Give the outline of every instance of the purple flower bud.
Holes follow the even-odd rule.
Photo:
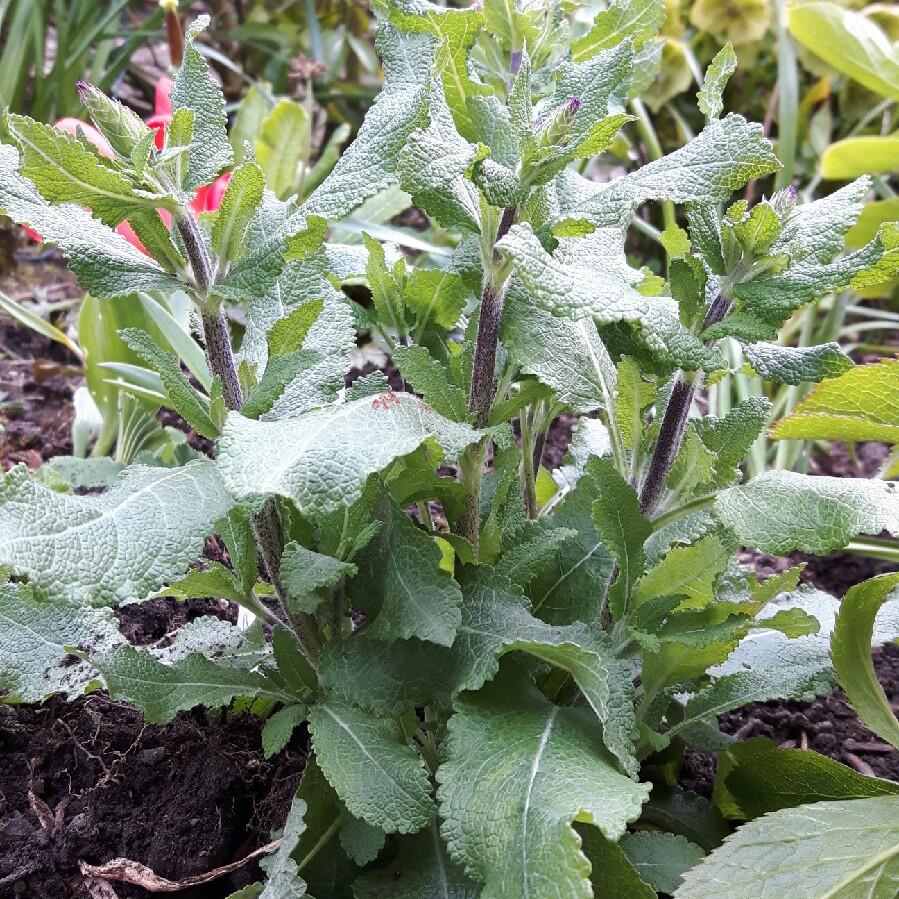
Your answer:
[[[786,189],[786,194],[790,200],[795,200],[797,196],[798,190],[795,185],[789,185]]]
[[[85,95],[91,86],[86,82],[82,80],[78,80],[76,83],[76,89],[82,102],[84,101]]]
[[[576,97],[571,97],[568,103],[566,111],[567,111],[569,115],[574,116],[579,110],[581,106],[581,101]]]

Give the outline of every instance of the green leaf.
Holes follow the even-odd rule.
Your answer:
[[[248,418],[259,418],[269,413],[275,405],[284,395],[288,387],[312,369],[320,359],[319,354],[314,351],[298,350],[281,355],[271,355],[262,378],[246,399],[241,408],[241,413]]]
[[[222,263],[234,262],[244,256],[246,247],[245,236],[247,228],[262,201],[265,184],[265,178],[259,165],[252,163],[245,163],[235,169],[226,189],[212,229],[212,246]]]
[[[451,111],[456,126],[461,134],[469,140],[475,139],[475,129],[467,103],[470,97],[477,95],[479,84],[470,79],[468,64],[469,51],[477,40],[484,21],[484,13],[479,9],[472,8],[462,9],[447,8],[421,0],[412,3],[398,4],[391,9],[390,21],[401,28],[418,33],[431,33],[437,41],[435,64],[440,74],[447,105]],[[410,13],[401,12],[404,6]]]
[[[895,534],[899,533],[899,494],[894,483],[870,480],[810,476],[784,471],[772,471],[758,476],[744,485],[729,488],[716,496],[714,510],[717,519],[734,531],[742,545],[781,556],[797,549],[820,556],[845,545],[857,534],[879,534],[883,529]]]
[[[459,387],[450,383],[448,370],[442,363],[432,357],[425,346],[399,346],[392,352],[392,358],[404,380],[438,413],[448,419],[459,422],[465,421],[467,414],[467,403],[465,395]]]
[[[667,11],[664,3],[659,0],[616,0],[609,8],[597,14],[591,30],[572,44],[572,56],[576,63],[589,58],[602,50],[614,47],[629,37],[638,48],[648,39],[655,36],[665,22]]]
[[[710,362],[710,351],[680,323],[675,302],[658,297],[648,298],[637,292],[632,283],[640,278],[639,273],[621,266],[609,267],[610,257],[624,259],[621,247],[609,248],[609,235],[602,229],[584,238],[567,238],[560,241],[558,249],[551,255],[544,250],[528,223],[513,226],[496,247],[511,257],[517,276],[530,294],[531,301],[552,314],[578,319],[590,316],[600,326],[624,321],[634,328],[637,336],[651,351],[674,364],[694,371]]]
[[[265,174],[265,182],[278,198],[284,200],[296,192],[302,164],[309,159],[311,135],[311,125],[304,107],[286,97],[278,100],[263,122],[255,143],[256,161]]]
[[[457,865],[448,855],[442,841],[435,820],[430,828],[412,837],[402,839],[396,856],[387,866],[366,872],[354,882],[353,896],[357,899],[478,899],[481,890],[467,878],[461,865]]]
[[[675,546],[657,565],[636,582],[633,597],[633,607],[636,608],[658,597],[669,596],[683,597],[682,606],[686,608],[700,608],[714,601],[716,581],[725,569],[732,553],[732,547],[721,540],[717,534],[711,534],[687,546]]]
[[[347,215],[366,200],[399,181],[399,165],[400,155],[412,132],[420,125],[425,102],[424,91],[434,53],[434,41],[430,35],[405,33],[388,24],[382,24],[378,30],[376,46],[382,58],[385,72],[385,88],[368,111],[355,140],[343,154],[328,176],[303,205],[302,212],[320,215],[330,220],[339,219]]]
[[[719,812],[706,798],[678,786],[672,787],[658,784],[654,787],[648,803],[644,806],[642,820],[666,831],[684,835],[687,839],[708,851],[716,847],[730,831],[728,826]]]
[[[17,583],[0,584],[0,688],[8,692],[3,700],[19,702],[41,702],[51,694],[62,693],[71,699],[81,694],[96,677],[96,672],[88,663],[69,655],[69,647],[86,653],[103,652],[124,641],[112,612],[104,609],[92,609],[81,604],[67,601],[46,602],[37,599],[28,585]]]
[[[509,652],[522,651],[567,671],[581,689],[587,701],[603,725],[603,741],[625,770],[632,774],[636,771],[631,740],[633,721],[632,699],[627,690],[615,691],[613,682],[617,677],[627,678],[612,656],[611,648],[603,635],[596,627],[579,623],[563,626],[548,625],[530,614],[525,599],[508,580],[495,574],[486,565],[462,571],[459,577],[463,592],[462,620],[452,651],[455,666],[456,692],[478,690],[498,673],[500,657]]]
[[[444,96],[441,82],[435,79],[428,84],[427,110],[429,126],[416,129],[408,137],[400,153],[399,167],[401,187],[412,196],[413,204],[435,218],[446,228],[456,227],[476,232],[480,230],[480,213],[478,191],[468,178],[475,163],[485,158],[489,152],[487,146],[470,144],[456,130],[452,115]]]
[[[173,719],[178,712],[198,706],[217,707],[230,703],[235,697],[264,695],[279,699],[283,698],[267,679],[258,674],[228,665],[219,665],[196,653],[171,666],[160,663],[147,652],[125,645],[99,655],[92,655],[90,661],[100,672],[113,698],[124,698],[142,710],[147,723],[164,723]]]
[[[899,442],[899,360],[883,359],[876,363],[856,366],[835,377],[820,384],[797,405],[789,416],[777,422],[772,429],[771,436],[776,439],[840,439],[850,441],[877,440],[895,444]]]
[[[788,15],[789,29],[793,37],[835,69],[857,81],[869,90],[894,100],[899,100],[899,62],[889,39],[871,18],[829,2],[812,2],[790,8]]]
[[[619,842],[619,846],[642,880],[649,884],[656,892],[673,894],[681,882],[683,874],[699,862],[706,855],[701,848],[678,834],[642,831],[626,833]]]
[[[750,397],[735,406],[720,420],[710,416],[697,423],[697,433],[714,460],[714,477],[712,482],[700,485],[702,489],[709,490],[726,486],[740,479],[739,467],[750,448],[761,433],[769,418],[772,406],[765,397]]]
[[[769,380],[795,385],[805,382],[817,382],[837,377],[853,367],[854,363],[840,348],[837,343],[830,342],[810,347],[788,347],[770,343],[758,343],[747,345],[744,349],[748,361],[760,376]]]
[[[440,810],[444,822],[441,829],[452,856],[486,886],[483,895],[500,899],[550,895],[589,899],[593,896],[590,881],[591,864],[581,852],[581,840],[572,827],[574,819],[597,826],[607,838],[615,841],[638,815],[650,789],[618,773],[599,741],[596,722],[587,710],[554,706],[526,678],[511,670],[482,690],[459,699],[448,727],[444,762],[438,770]]]
[[[871,899],[893,899],[899,884],[899,797],[890,796],[837,802],[819,802],[771,813],[743,826],[685,876],[685,881],[675,894],[675,899],[719,899],[724,894],[730,899],[760,899],[779,896],[807,899],[865,896]]]
[[[269,353],[274,356],[287,354],[301,349],[308,333],[323,311],[324,304],[320,299],[302,304],[274,323],[268,334]]]
[[[875,136],[867,135],[837,141],[828,146],[821,158],[821,173],[824,178],[838,180],[849,180],[865,174],[889,174],[899,169],[899,136]]]
[[[566,541],[577,536],[577,532],[571,529],[546,527],[544,522],[528,521],[511,535],[508,546],[500,555],[493,566],[497,573],[522,587],[527,587],[534,579],[543,574],[550,568],[558,548]]]
[[[422,401],[408,394],[383,393],[373,398],[369,397],[278,421],[255,421],[233,413],[228,416],[219,445],[217,464],[227,487],[239,498],[275,494],[293,499],[303,514],[330,513],[360,497],[367,478],[399,457],[410,453],[430,437],[437,441],[450,459],[477,439],[477,433],[464,425],[452,423],[436,414]]]
[[[146,163],[154,138],[153,132],[130,108],[104,94],[100,89],[91,84],[81,81],[76,84],[80,99],[98,130],[102,133],[117,154],[133,163],[135,153]]]
[[[622,177],[596,192],[569,211],[571,217],[583,217],[599,226],[619,224],[630,215],[637,206],[649,200],[670,200],[677,203],[709,204],[727,201],[733,192],[752,180],[774,172],[781,166],[759,125],[748,123],[742,116],[731,113],[723,118],[710,121],[699,135],[681,148]]]
[[[134,192],[134,187],[127,177],[72,135],[24,116],[9,114],[6,119],[7,128],[22,152],[20,172],[31,181],[46,200],[55,204],[71,202],[83,206],[91,207],[92,213],[106,225],[114,226],[139,209],[152,208],[154,201],[158,204],[158,198],[141,197]]]
[[[16,466],[0,480],[0,563],[27,577],[41,596],[100,605],[143,598],[172,577],[180,576],[200,554],[215,520],[227,514],[232,504],[211,461],[197,460],[175,469],[132,466],[123,473],[117,486],[100,495],[78,496],[53,492],[29,476],[24,466]]]
[[[267,882],[259,899],[301,899],[307,895],[307,887],[305,882],[299,875],[299,868],[292,855],[306,829],[305,818],[307,811],[306,802],[298,795],[292,801],[282,835],[282,843],[273,855],[261,861],[260,865],[267,875]]]
[[[556,552],[555,558],[545,574],[539,577],[529,588],[535,614],[553,623],[566,624],[576,620],[591,621],[598,620],[600,600],[607,587],[614,563],[596,528],[593,515],[593,505],[599,493],[599,485],[588,469],[546,522],[547,527],[570,529],[576,531],[577,537],[562,544]]]
[[[436,326],[447,331],[455,327],[464,308],[468,294],[468,290],[461,275],[441,269],[422,269],[416,268],[406,280],[403,298],[405,303],[416,317],[416,333],[419,337],[425,333],[428,327]]]
[[[615,368],[593,322],[588,319],[573,320],[555,316],[531,302],[527,293],[518,281],[513,281],[508,290],[504,306],[501,327],[502,344],[523,373],[536,376],[541,382],[554,390],[559,399],[577,413],[586,413],[601,407],[609,408],[613,401],[616,382]]]
[[[212,182],[221,171],[233,163],[233,151],[228,140],[225,102],[221,89],[212,77],[206,62],[195,45],[195,37],[209,25],[209,17],[204,15],[199,17],[186,29],[183,62],[174,75],[171,96],[173,112],[177,113],[182,107],[194,112],[192,143],[188,155],[188,169],[186,178],[180,186],[192,190]]]
[[[385,496],[377,505],[375,515],[383,523],[376,536],[359,558],[360,573],[349,586],[356,605],[367,614],[366,634],[373,639],[388,641],[412,637],[446,646],[452,646],[461,617],[462,594],[457,583],[440,565],[442,556],[440,549],[431,536],[421,529],[400,509]]]
[[[716,54],[706,71],[703,83],[697,95],[698,103],[701,112],[709,119],[718,119],[723,109],[723,93],[728,81],[737,68],[737,59],[732,46],[728,41]]]
[[[286,546],[281,560],[280,575],[283,584],[287,591],[292,607],[310,613],[314,612],[324,599],[315,593],[321,588],[333,587],[342,577],[355,575],[357,568],[354,564],[312,551],[292,541]]]
[[[261,735],[264,757],[268,759],[280,752],[289,742],[294,730],[307,719],[307,708],[303,705],[295,704],[286,706],[267,719],[263,728]]]
[[[391,720],[375,716],[334,698],[315,704],[309,714],[309,723],[318,762],[324,774],[352,814],[389,833],[416,833],[428,824],[434,812],[427,772],[421,759],[413,748],[401,740],[399,726]]]
[[[153,597],[170,596],[181,600],[211,597],[226,599],[239,604],[245,604],[247,594],[230,571],[219,563],[212,562],[204,569],[192,569],[182,578],[174,581],[164,588],[154,593]]]
[[[177,357],[167,352],[160,347],[150,334],[140,329],[126,328],[119,332],[122,338],[131,350],[139,356],[150,368],[158,373],[166,390],[166,394],[173,408],[202,436],[213,439],[219,435],[219,429],[210,417],[209,400],[203,396],[191,385],[181,369],[180,363]]]
[[[582,839],[582,849],[592,865],[591,876],[594,896],[604,899],[657,899],[656,891],[643,881],[618,844],[604,838],[596,827],[581,826],[576,829]]]
[[[179,283],[160,266],[107,226],[93,218],[87,210],[73,205],[54,206],[48,203],[31,183],[18,172],[19,155],[15,148],[0,144],[0,210],[16,222],[29,225],[42,236],[45,242],[58,245],[71,269],[81,284],[92,296],[103,299],[122,298],[139,291],[156,290],[170,291],[179,289]]]
[[[877,612],[899,584],[899,574],[888,574],[873,578],[851,588],[846,594],[840,606],[831,642],[831,653],[839,681],[853,707],[866,727],[899,749],[899,724],[874,670],[870,651]]]
[[[863,776],[847,766],[813,751],[783,748],[763,737],[736,743],[718,755],[718,779],[715,791],[725,790],[729,801],[736,803],[742,819],[752,819],[769,812],[814,802],[865,798],[899,793],[899,786],[887,780]]]
[[[588,468],[599,489],[599,498],[593,503],[593,516],[597,531],[617,563],[618,577],[607,593],[609,608],[614,619],[619,620],[626,614],[636,581],[644,572],[646,560],[643,544],[652,532],[652,524],[641,512],[637,494],[608,460],[595,458],[588,463]]]
[[[449,650],[414,638],[397,643],[370,639],[362,630],[342,639],[329,641],[323,650],[319,670],[323,685],[328,691],[352,704],[379,715],[398,715],[431,702],[446,706],[455,685],[455,666]]]

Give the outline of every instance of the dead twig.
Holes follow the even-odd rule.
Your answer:
[[[143,864],[129,859],[116,858],[102,865],[92,865],[80,860],[79,867],[83,876],[137,885],[150,892],[160,893],[175,892],[207,883],[223,875],[230,873],[263,856],[270,854],[278,849],[282,841],[278,839],[255,850],[241,860],[214,869],[203,874],[190,877],[177,881],[172,881],[159,876]]]
[[[84,883],[85,887],[92,899],[120,899],[108,881],[92,877],[84,877]]]
[[[866,776],[872,777],[876,777],[876,774],[872,767],[858,756],[850,752],[844,752],[843,755],[847,762],[860,773]]]

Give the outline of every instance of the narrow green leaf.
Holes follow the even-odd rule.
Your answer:
[[[831,653],[838,678],[850,701],[863,723],[882,738],[899,749],[899,724],[881,685],[876,677],[870,652],[877,612],[899,584],[899,574],[888,574],[872,578],[851,588],[846,594],[840,606],[832,638]]]
[[[701,112],[709,119],[717,119],[723,109],[723,92],[730,77],[736,71],[737,61],[732,45],[728,42],[717,53],[706,71],[702,86],[697,95],[698,103]]]
[[[226,189],[212,229],[211,237],[213,250],[219,257],[222,263],[234,262],[244,256],[246,248],[245,235],[247,227],[261,203],[265,186],[265,178],[261,168],[253,163],[246,163],[235,169]]]

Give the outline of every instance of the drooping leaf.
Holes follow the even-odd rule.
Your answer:
[[[790,896],[796,899],[820,899],[825,896],[865,896],[871,899],[892,899],[899,887],[899,797],[890,796],[837,802],[819,802],[771,813],[746,824],[686,875],[684,884],[675,893],[676,899],[719,899],[723,894],[732,899],[761,899],[773,896]]]
[[[54,206],[47,202],[32,184],[18,172],[19,154],[13,146],[0,145],[0,210],[16,222],[30,225],[46,242],[58,245],[79,282],[93,297],[108,299],[124,297],[138,291],[155,290],[171,291],[179,287],[178,282],[153,260],[138,250],[110,228],[92,217],[86,209],[70,204]]]
[[[843,546],[857,534],[878,534],[883,530],[899,534],[899,493],[894,482],[809,476],[785,471],[771,471],[756,477],[744,485],[729,488],[716,496],[714,510],[717,519],[734,531],[742,544],[775,554],[785,554],[797,549],[821,555]]]
[[[772,741],[761,737],[734,744],[718,756],[718,777],[715,794],[725,789],[728,801],[736,804],[741,819],[752,819],[769,812],[814,802],[844,800],[898,794],[899,786],[887,780],[864,776],[846,765],[812,751],[782,748]]]
[[[316,704],[309,712],[309,723],[318,762],[326,777],[352,814],[389,833],[416,833],[428,824],[434,812],[427,772],[421,759],[413,748],[402,740],[398,724],[389,719],[378,717],[334,698]]]
[[[292,801],[282,835],[282,843],[274,854],[261,861],[260,865],[267,875],[267,881],[264,889],[260,895],[260,899],[301,899],[307,895],[307,887],[305,881],[300,877],[297,863],[292,856],[306,828],[305,819],[308,804],[298,796]]]
[[[787,347],[769,343],[756,343],[745,346],[746,357],[757,373],[764,378],[793,385],[797,385],[803,382],[816,382],[835,378],[852,368],[854,363],[839,347],[837,343],[826,343],[811,347]]]
[[[591,879],[594,896],[604,899],[657,899],[656,891],[642,879],[618,844],[606,839],[596,827],[580,826],[576,829],[582,839],[582,850],[592,864]]]
[[[167,580],[181,575],[200,554],[205,539],[211,534],[214,521],[227,514],[232,504],[211,461],[197,460],[183,467],[172,469],[132,466],[123,473],[117,485],[101,495],[79,496],[56,493],[29,476],[23,465],[13,469],[0,480],[0,562],[27,577],[41,596],[100,605],[144,598]]]
[[[0,584],[0,688],[9,693],[3,699],[21,702],[40,702],[53,693],[64,693],[68,699],[76,697],[96,678],[96,671],[86,662],[69,655],[67,647],[87,653],[103,652],[125,641],[110,610],[94,609],[67,600],[49,602],[36,599],[28,585],[18,583]]]
[[[312,613],[322,601],[321,597],[315,595],[320,588],[334,587],[342,577],[355,575],[357,569],[356,565],[316,552],[292,541],[285,548],[281,559],[280,576],[293,606],[302,611]]]
[[[777,439],[839,439],[851,441],[878,440],[890,443],[899,443],[899,360],[883,359],[876,363],[857,366],[820,384],[794,408],[791,414],[774,425],[771,436]]]
[[[279,421],[255,421],[233,413],[227,419],[220,442],[217,463],[227,488],[240,498],[276,493],[294,500],[303,513],[329,513],[358,499],[368,476],[386,467],[393,460],[412,451],[429,438],[436,439],[450,459],[478,438],[476,432],[464,425],[452,423],[436,414],[422,401],[408,394],[385,393]]]
[[[618,773],[598,741],[595,721],[587,710],[552,705],[528,680],[512,670],[482,690],[460,699],[448,726],[445,759],[437,774],[443,834],[452,856],[486,886],[483,895],[503,899],[546,894],[547,883],[558,896],[591,898],[593,894],[590,884],[590,863],[581,851],[581,841],[572,826],[574,819],[597,826],[610,840],[616,840],[639,813],[649,788]]]
[[[263,676],[231,665],[214,663],[198,653],[172,665],[162,664],[147,652],[125,645],[91,658],[91,662],[100,672],[112,696],[125,698],[140,709],[149,723],[164,723],[171,720],[178,712],[199,705],[214,707],[225,705],[238,696],[252,696],[263,695],[278,699],[287,699]]]
[[[383,830],[345,812],[341,823],[340,836],[341,845],[347,854],[357,866],[363,867],[375,860],[384,847],[388,835]]]
[[[282,750],[289,742],[293,732],[307,717],[306,707],[298,704],[285,706],[266,720],[261,735],[264,757],[270,758]]]
[[[847,592],[840,605],[832,638],[831,653],[838,678],[850,702],[865,726],[899,749],[899,724],[881,685],[876,677],[870,652],[877,612],[899,584],[899,574],[885,574],[856,585]]]

